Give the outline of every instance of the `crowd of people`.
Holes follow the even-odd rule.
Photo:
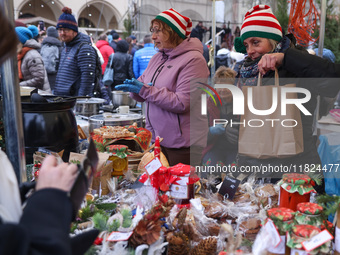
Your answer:
[[[113,29],[109,35],[102,34],[95,45],[89,36],[79,31],[77,23],[70,9],[65,6],[56,26],[47,28],[47,37],[41,39],[39,34],[44,27],[28,26],[18,26],[13,30],[7,29],[8,36],[13,36],[15,30],[18,42],[17,53],[20,85],[33,87],[56,95],[71,96],[92,95],[95,87],[96,66],[100,63],[100,75],[104,74],[106,68],[114,68],[113,82],[108,89],[116,89],[131,92],[131,97],[146,104],[146,128],[152,132],[153,139],[158,136],[164,138],[161,147],[171,166],[180,163],[200,165],[203,157],[204,164],[230,164],[235,160],[238,166],[247,165],[260,165],[321,164],[313,134],[313,115],[301,115],[303,131],[304,150],[299,154],[283,158],[252,158],[238,153],[238,130],[227,125],[212,125],[212,119],[229,119],[238,118],[233,113],[233,99],[228,89],[217,90],[223,102],[218,108],[209,101],[207,106],[212,110],[207,118],[194,119],[200,124],[198,129],[192,130],[192,115],[201,109],[191,102],[193,89],[203,82],[208,82],[209,72],[202,42],[202,35],[206,30],[200,22],[194,29],[191,37],[192,20],[171,8],[158,14],[151,22],[150,29],[151,35],[144,36],[144,48],[137,45],[135,35],[123,40]],[[58,165],[53,157],[47,157],[42,165],[34,194],[28,199],[26,207],[22,211],[18,184],[6,156],[0,150],[0,179],[1,183],[0,202],[0,254],[83,254],[98,233],[94,231],[72,239],[68,235],[72,212],[72,206],[68,194],[76,177],[77,166],[65,164]],[[213,84],[227,84],[239,86],[256,86],[259,75],[269,78],[273,78],[277,69],[280,77],[293,78],[333,78],[340,77],[340,65],[313,55],[297,47],[294,36],[283,34],[281,26],[268,5],[257,5],[247,12],[238,35],[235,39],[235,51],[246,55],[235,55],[236,65],[231,65],[229,54],[233,51],[226,41],[216,55],[223,59],[227,55],[227,62],[218,68],[213,79]],[[335,97],[340,87],[336,80],[325,79],[307,83],[300,79],[297,85],[310,91],[312,97],[305,106],[309,112],[314,113],[317,95]],[[5,60],[8,52],[13,52],[14,46],[3,42],[4,37],[0,37],[0,45],[4,45],[6,50],[0,49],[0,61]],[[0,19],[6,28],[11,26],[3,20],[1,15]],[[54,203],[43,203],[51,200],[52,196]]]
[[[126,79],[137,78],[142,74],[151,58],[157,51],[154,46],[150,35],[146,35],[143,42],[137,45],[137,39],[133,34],[123,40],[114,29],[108,34],[101,34],[96,43],[93,43],[93,38],[88,35],[86,31],[78,29],[78,24],[70,8],[64,7],[55,27],[50,25],[46,30],[44,26],[26,25],[17,21],[15,31],[20,42],[17,49],[20,86],[26,86],[39,89],[48,94],[52,94],[60,96],[95,96],[99,85],[101,93],[101,97],[108,96],[111,90],[114,90],[115,85],[121,84]],[[109,86],[105,87],[102,80],[106,68],[109,64],[112,57],[113,59],[111,68],[115,69],[113,80],[114,82]]]

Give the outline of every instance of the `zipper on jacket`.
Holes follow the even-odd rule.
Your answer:
[[[180,118],[178,113],[177,116],[178,124],[181,136],[182,136],[182,132],[180,122]]]
[[[164,66],[166,61],[167,61],[167,58],[164,62],[159,65],[153,75],[151,81],[153,87],[154,85],[154,83],[158,77]],[[147,105],[147,117],[150,125],[152,128],[152,126],[149,116],[149,102]]]

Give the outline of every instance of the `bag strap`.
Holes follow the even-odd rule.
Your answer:
[[[113,52],[110,56],[110,68],[114,68],[112,67],[113,61],[114,53]]]
[[[277,68],[275,66],[275,86],[279,86],[279,76]],[[257,86],[262,86],[262,80],[263,76],[259,71]]]

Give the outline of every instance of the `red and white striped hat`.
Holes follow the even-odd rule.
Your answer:
[[[187,17],[182,15],[178,12],[172,8],[168,10],[164,11],[156,16],[155,19],[158,19],[164,22],[172,28],[180,37],[184,39],[190,35],[192,28],[192,23],[191,19]]]
[[[250,37],[259,37],[271,39],[278,41],[282,40],[282,29],[280,24],[269,6],[265,5],[257,5],[248,11],[245,16],[241,29],[241,35],[242,43],[246,39]]]

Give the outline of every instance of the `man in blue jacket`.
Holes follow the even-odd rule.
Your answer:
[[[56,27],[59,33],[60,39],[66,44],[61,53],[59,68],[53,93],[60,96],[92,96],[94,88],[95,82],[96,53],[94,48],[90,45],[91,43],[90,38],[86,35],[78,32],[78,25],[73,15],[71,9],[64,7],[63,12],[60,16]]]
[[[140,77],[144,71],[147,67],[149,62],[153,55],[157,53],[152,42],[151,36],[147,34],[144,38],[144,48],[141,49],[136,51],[134,55],[133,62],[133,71],[136,78]]]

